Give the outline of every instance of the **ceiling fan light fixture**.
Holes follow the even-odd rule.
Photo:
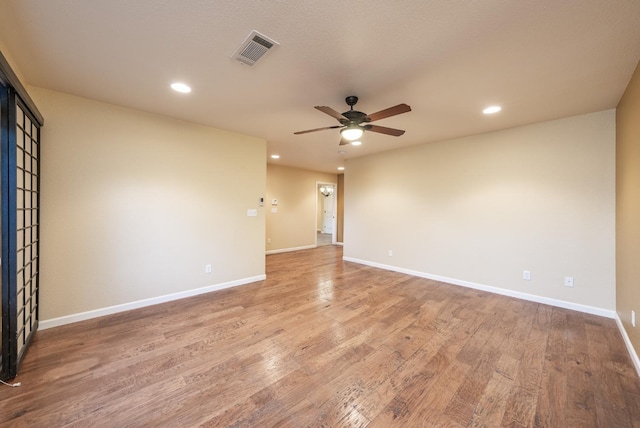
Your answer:
[[[351,126],[347,127],[340,131],[343,138],[349,141],[354,141],[359,139],[363,134],[363,129],[356,125],[355,126]]]

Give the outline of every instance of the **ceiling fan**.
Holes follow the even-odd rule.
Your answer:
[[[315,106],[316,109],[338,120],[340,125],[331,126],[295,132],[296,135],[319,131],[329,129],[335,129],[340,128],[341,138],[340,145],[346,145],[358,139],[363,135],[364,131],[368,131],[380,133],[397,137],[403,135],[406,131],[397,129],[368,124],[371,122],[411,111],[411,107],[406,104],[400,104],[377,112],[369,115],[359,111],[354,110],[353,107],[358,101],[358,97],[354,96],[349,96],[344,100],[351,109],[341,114],[332,108],[325,106]]]

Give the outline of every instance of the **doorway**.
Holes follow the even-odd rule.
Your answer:
[[[316,185],[316,199],[317,203],[316,216],[316,246],[329,245],[335,245],[337,236],[337,224],[336,220],[337,216],[336,204],[337,198],[337,187],[336,183],[318,182]]]

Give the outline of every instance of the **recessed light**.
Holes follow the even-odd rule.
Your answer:
[[[357,140],[356,141],[352,141],[351,144],[352,145],[356,146],[360,146],[362,143],[361,141]]]
[[[170,85],[172,89],[178,92],[183,93],[189,93],[192,91],[190,87],[184,83],[179,82],[175,82]]]
[[[497,106],[490,106],[484,109],[483,112],[485,115],[494,114],[500,111],[501,111],[501,107],[496,105]]]
[[[342,171],[346,168],[342,167],[338,167],[337,169],[341,171]]]
[[[274,154],[272,154],[271,157],[273,159],[279,159],[280,157],[280,155]]]

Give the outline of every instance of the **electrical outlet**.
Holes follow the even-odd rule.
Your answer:
[[[523,272],[522,279],[525,280],[530,281],[531,279],[531,272],[526,270],[524,271]]]
[[[267,238],[267,243],[271,244],[269,243],[271,243],[271,238]]]
[[[205,267],[205,273],[208,274],[212,273],[212,265],[210,264],[206,264]]]
[[[636,321],[635,312],[633,309],[631,312],[631,322],[633,327],[637,326],[636,325]]]
[[[574,277],[568,276],[564,278],[564,285],[567,287],[574,287]]]
[[[388,256],[391,256],[389,257],[393,256],[393,250],[388,250]]]

